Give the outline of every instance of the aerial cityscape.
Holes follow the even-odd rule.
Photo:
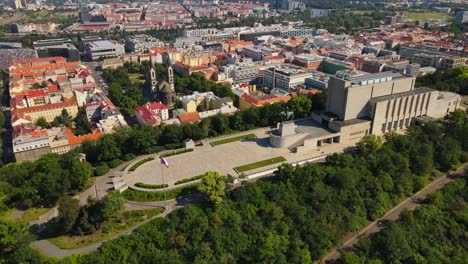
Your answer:
[[[0,185],[0,263],[340,263],[467,263],[468,165],[468,0],[347,1],[339,0],[266,0],[262,1],[180,0],[155,1],[65,0],[2,0],[0,7],[1,134]]]

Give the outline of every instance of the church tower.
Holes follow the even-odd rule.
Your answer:
[[[153,93],[157,91],[157,79],[156,72],[152,64],[150,64],[149,71],[146,78],[146,84],[148,91],[152,92]]]
[[[174,91],[175,93],[175,86],[174,81],[173,70],[172,66],[169,61],[167,65],[168,73],[168,82],[173,93]]]

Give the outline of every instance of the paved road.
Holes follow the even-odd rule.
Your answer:
[[[355,246],[361,236],[367,236],[381,231],[383,227],[378,225],[378,220],[385,220],[394,221],[398,219],[401,212],[406,209],[409,210],[413,210],[418,207],[422,205],[419,201],[426,199],[430,194],[440,189],[450,182],[456,178],[454,176],[461,174],[468,167],[464,166],[463,167],[454,172],[439,178],[430,183],[424,188],[412,196],[406,199],[399,204],[394,207],[389,211],[380,219],[372,222],[357,234],[348,239],[340,245],[340,247],[333,249],[329,254],[322,258],[321,262],[333,261],[339,258],[340,254],[338,250],[346,248],[348,249]]]

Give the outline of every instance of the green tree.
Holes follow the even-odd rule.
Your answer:
[[[371,157],[375,158],[378,150],[382,147],[383,143],[381,137],[374,135],[365,135],[357,144],[357,149],[360,155],[366,158],[370,158]]]
[[[31,258],[34,254],[29,247],[29,244],[32,240],[32,236],[28,232],[28,224],[24,222],[20,221],[10,221],[0,220],[0,263],[30,263],[35,262],[34,258],[39,256],[36,255]]]
[[[77,220],[80,211],[79,200],[73,198],[69,196],[63,196],[59,201],[59,205],[58,209],[59,213],[59,217],[61,225],[62,231],[65,233],[71,232]]]
[[[221,134],[225,133],[229,128],[229,122],[228,118],[224,115],[220,114],[216,114],[218,115],[212,117],[211,120],[212,129],[215,131],[217,132],[215,133]]]
[[[76,135],[82,135],[87,134],[91,132],[91,124],[88,120],[87,115],[86,117],[86,112],[85,108],[80,108],[77,115],[74,120],[75,124],[74,133]]]
[[[57,116],[51,124],[53,126],[61,126],[61,125],[71,128],[72,124],[72,119],[67,110],[65,109],[63,109],[60,116]]]
[[[40,117],[36,120],[35,125],[38,126],[39,126],[43,128],[50,128],[50,124],[48,123],[44,117]]]
[[[105,162],[110,161],[121,156],[121,151],[119,147],[115,141],[113,136],[111,135],[104,135],[99,141],[97,145],[97,149],[99,150],[97,159],[101,162]]]
[[[437,145],[435,153],[435,160],[438,167],[443,170],[448,170],[452,168],[455,164],[459,163],[461,157],[462,151],[460,144],[454,139],[450,137],[446,137]]]
[[[71,163],[70,172],[70,179],[73,189],[81,190],[89,183],[91,178],[93,174],[93,169],[89,163],[85,161],[80,161],[77,159],[75,157]]]
[[[308,97],[304,96],[293,96],[288,102],[287,104],[291,110],[295,112],[295,118],[302,118],[310,116],[311,111],[312,107],[312,102]]]
[[[124,208],[125,203],[125,199],[121,196],[119,191],[114,191],[107,194],[102,201],[101,213],[104,219],[108,219],[114,216],[114,217],[118,217],[118,213]]]
[[[222,202],[222,198],[224,195],[225,183],[222,176],[219,172],[214,171],[210,171],[205,174],[198,188],[200,191],[206,193],[208,196],[210,201],[216,205],[220,204]]]

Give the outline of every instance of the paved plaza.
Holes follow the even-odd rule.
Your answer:
[[[165,183],[171,186],[178,180],[204,174],[208,171],[217,171],[224,175],[230,174],[238,177],[238,175],[233,168],[239,166],[275,157],[282,156],[287,159],[288,164],[323,155],[325,153],[342,151],[344,147],[337,144],[327,146],[319,150],[313,150],[303,153],[294,153],[287,149],[272,148],[269,144],[268,132],[272,130],[269,128],[263,128],[252,131],[248,131],[242,134],[254,133],[258,138],[244,140],[215,146],[211,146],[208,142],[220,139],[204,140],[204,146],[200,147],[195,147],[195,151],[172,156],[166,158],[170,165],[169,168],[161,167],[159,159],[144,163],[133,172],[125,176],[125,180],[127,185],[131,186],[138,182],[142,182],[148,184],[162,184],[161,169],[163,173]],[[248,174],[276,167],[280,164],[271,165],[246,172]],[[235,137],[241,134],[235,134],[227,137]]]

